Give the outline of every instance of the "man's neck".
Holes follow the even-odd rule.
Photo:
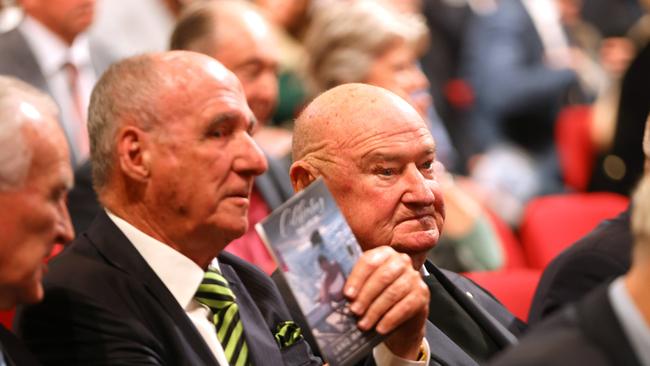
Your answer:
[[[643,264],[635,263],[634,264],[631,269],[625,277],[625,285],[635,305],[645,320],[647,326],[650,327],[650,293],[648,290],[648,283],[650,283],[650,260],[645,260],[648,262]]]

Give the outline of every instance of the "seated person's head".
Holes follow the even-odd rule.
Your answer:
[[[356,237],[364,250],[383,245],[390,245],[398,251],[411,255],[416,269],[423,264],[427,251],[436,244],[444,219],[444,207],[439,185],[433,173],[436,166],[435,143],[422,118],[413,107],[398,96],[384,89],[363,84],[347,84],[335,88],[317,97],[296,120],[294,131],[293,155],[294,161],[290,173],[295,190],[303,189],[319,176],[323,177]]]
[[[73,180],[69,153],[65,136],[57,121],[58,109],[50,98],[23,82],[12,78],[0,76],[0,277],[0,309],[10,308],[19,303],[29,303],[41,300],[43,295],[41,281],[45,260],[55,244],[64,244],[73,239],[73,232],[65,203],[67,192],[72,186]]]
[[[428,31],[422,18],[415,15],[401,14],[374,1],[361,0],[357,2],[327,5],[317,10],[307,31],[304,42],[309,58],[307,71],[316,92],[321,92],[341,84],[355,82],[367,83],[385,88],[399,95],[413,105],[421,115],[425,116],[431,104],[431,99],[428,89],[429,85],[427,79],[417,66],[417,59],[427,46],[428,38]]]
[[[229,242],[243,234],[248,228],[247,210],[254,177],[266,171],[266,160],[250,135],[256,120],[248,106],[240,83],[234,75],[213,58],[193,52],[174,51],[165,53],[137,56],[112,65],[94,87],[89,110],[89,128],[94,185],[101,203],[108,209],[154,238],[169,245],[204,268]]]
[[[202,53],[215,58],[238,77],[244,89],[249,106],[260,123],[267,123],[277,104],[278,92],[277,71],[278,55],[276,42],[270,25],[255,6],[245,1],[235,0],[221,0],[219,1],[202,1],[189,6],[181,15],[172,35],[170,49],[188,50]]]

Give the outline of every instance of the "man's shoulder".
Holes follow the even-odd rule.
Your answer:
[[[546,322],[529,334],[525,336],[519,344],[497,356],[491,364],[495,366],[521,365],[534,366],[587,364],[596,366],[609,364],[602,352],[589,341],[580,330],[577,319],[576,308],[572,306],[549,318]]]
[[[492,364],[496,366],[519,365],[525,366],[540,365],[573,365],[577,364],[594,365],[639,365],[633,350],[611,306],[608,295],[608,286],[602,285],[578,302],[568,306],[551,316],[525,336],[520,344],[498,356]]]

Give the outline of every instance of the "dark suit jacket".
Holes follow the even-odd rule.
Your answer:
[[[78,235],[86,230],[90,225],[97,214],[101,211],[101,207],[98,202],[97,197],[92,185],[91,166],[90,161],[86,161],[83,165],[76,169],[74,177],[75,181],[74,187],[68,195],[67,205],[75,231]],[[289,163],[284,159],[278,159],[272,158],[266,155],[269,168],[263,175],[256,177],[254,184],[271,210],[275,209],[293,195],[293,190],[288,173]]]
[[[608,286],[603,286],[591,293],[578,303],[568,307],[555,314],[525,337],[518,346],[497,357],[491,365],[498,366],[545,366],[549,365],[566,366],[584,365],[595,366],[641,366],[615,314],[609,301],[607,292]]]
[[[566,304],[578,301],[586,294],[602,284],[610,281],[628,271],[631,263],[631,250],[633,241],[630,229],[630,206],[628,209],[615,218],[603,222],[590,233],[560,254],[546,268],[542,276],[533,299],[529,317],[529,324],[537,323]]]
[[[45,302],[21,309],[17,315],[17,333],[44,365],[217,365],[216,360],[192,323],[173,296],[129,241],[103,211],[98,216],[86,233],[76,239],[72,245],[50,263],[50,269],[44,280]],[[269,278],[254,267],[231,255],[224,253],[219,256],[222,273],[229,281],[236,296],[246,337],[254,365],[303,365],[320,364],[319,360],[313,358],[309,347],[304,340],[281,350],[276,344],[272,332],[279,323],[290,319],[287,309],[277,289]]]
[[[427,325],[426,336],[432,352],[431,365],[477,365],[485,360],[476,360],[477,356],[475,350],[478,342],[489,344],[488,348],[495,353],[517,342],[516,337],[521,334],[525,325],[513,315],[488,293],[470,280],[458,274],[440,269],[428,261],[425,265],[430,276],[424,278],[432,293],[429,311],[429,321]],[[433,293],[442,289],[432,281],[437,281],[442,287],[472,320],[469,321],[454,311],[448,311],[448,306],[439,302],[440,298]]]
[[[37,366],[41,364],[36,359],[15,335],[1,325],[0,326],[0,351],[3,352],[7,366]]]

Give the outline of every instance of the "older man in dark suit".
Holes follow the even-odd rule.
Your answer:
[[[25,83],[9,77],[0,76],[0,186],[0,225],[2,232],[0,243],[0,310],[8,310],[21,303],[39,302],[43,297],[41,278],[44,272],[44,260],[50,253],[55,243],[66,243],[72,239],[73,233],[65,203],[66,192],[72,185],[72,171],[69,161],[69,154],[63,132],[58,125],[56,106],[50,98]],[[0,365],[37,365],[36,361],[11,332],[0,325]]]
[[[444,207],[440,186],[436,178],[436,145],[421,116],[404,100],[385,89],[363,84],[344,84],[320,95],[301,114],[295,123],[293,151],[294,161],[290,173],[295,190],[302,190],[319,177],[323,178],[363,249],[368,250],[378,247],[391,247],[410,256],[416,269],[420,271],[431,292],[426,336],[431,347],[432,365],[477,365],[487,360],[498,351],[516,342],[516,336],[523,325],[490,295],[462,276],[441,269],[426,261],[426,254],[437,242],[444,220]]]
[[[320,364],[301,337],[290,345],[273,338],[292,321],[280,294],[268,277],[248,263],[222,251],[228,243],[248,229],[247,213],[254,177],[266,171],[266,160],[250,135],[256,124],[238,79],[215,59],[192,52],[178,51],[130,58],[110,67],[98,83],[92,95],[89,120],[93,178],[100,202],[105,207],[89,229],[53,262],[45,280],[46,302],[24,309],[18,323],[19,333],[44,365],[301,365]],[[350,298],[361,329],[376,328],[379,333],[393,332],[377,352],[394,359],[416,359],[425,343],[422,338],[428,292],[408,258],[382,247],[362,257],[346,283],[345,294]],[[391,286],[395,281],[404,285],[397,288]]]

